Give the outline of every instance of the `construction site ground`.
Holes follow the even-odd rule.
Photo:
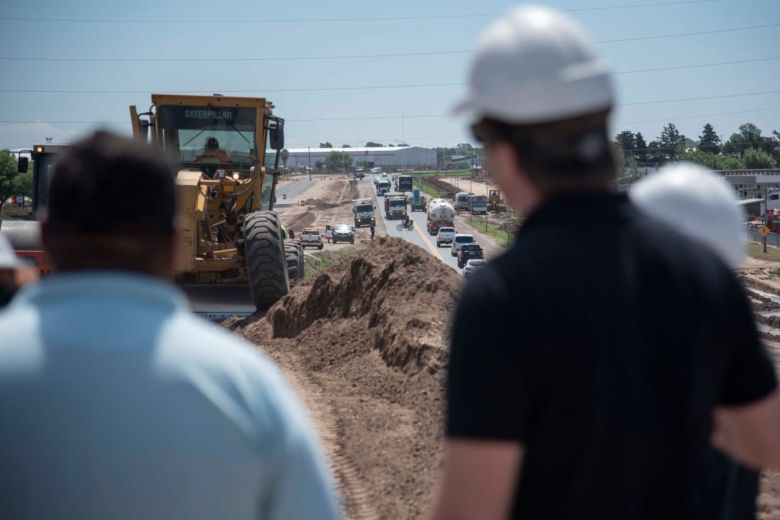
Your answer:
[[[385,221],[380,199],[375,198],[370,177],[351,188],[347,178],[329,177],[322,180],[301,179],[280,184],[280,191],[292,194],[278,210],[285,225],[296,231],[311,225],[324,229],[325,224],[350,223],[352,196],[370,197],[377,201],[377,239],[372,242],[366,228],[358,230],[355,247],[327,244],[324,253],[346,252],[329,267],[295,286],[291,294],[264,314],[227,320],[224,324],[254,343],[280,365],[310,411],[337,481],[347,518],[422,518],[432,500],[442,452],[443,380],[447,359],[447,334],[452,312],[462,279],[447,249],[431,247],[422,214],[414,213],[415,232],[395,230],[396,221]],[[776,359],[780,360],[780,264],[750,259],[738,273],[748,290],[764,340]],[[765,472],[762,479],[758,508],[760,520],[780,519],[780,472]],[[500,254],[500,244],[488,244],[492,237],[478,236],[490,255]]]

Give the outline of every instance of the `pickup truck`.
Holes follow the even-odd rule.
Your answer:
[[[470,243],[462,245],[458,254],[457,264],[459,268],[463,268],[469,260],[478,259],[484,259],[484,254],[481,247],[475,243]]]
[[[464,245],[469,244],[476,244],[477,242],[473,235],[469,234],[456,234],[452,242],[451,249],[451,256],[456,257],[459,255],[460,250]]]
[[[437,247],[441,247],[444,244],[450,245],[455,238],[456,233],[454,227],[441,227],[438,231],[436,238],[436,243]]]
[[[300,241],[303,248],[310,247],[315,247],[322,250],[324,246],[319,230],[315,229],[304,229],[301,235]]]

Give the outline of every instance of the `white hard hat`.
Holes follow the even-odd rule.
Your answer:
[[[457,113],[470,113],[474,121],[486,116],[508,123],[521,124],[544,123],[588,114],[609,108],[615,103],[610,68],[598,55],[591,40],[575,21],[561,12],[542,6],[521,6],[515,8],[491,25],[482,36],[471,65],[470,78],[470,92],[468,98],[456,107]]]
[[[1,232],[0,235],[0,269],[14,269],[20,265],[22,265],[15,253],[14,250],[9,241]]]
[[[690,163],[677,163],[663,168],[657,173],[644,179],[631,188],[630,197],[634,203],[652,217],[662,221],[685,235],[710,247],[731,267],[739,267],[743,262],[747,245],[747,237],[744,214],[734,190],[728,182],[716,173],[702,166]]]

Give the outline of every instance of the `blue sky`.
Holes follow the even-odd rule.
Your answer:
[[[287,118],[287,147],[315,146],[322,141],[356,146],[372,140],[388,143],[406,142],[428,146],[454,145],[468,140],[465,121],[445,115],[464,93],[470,52],[480,33],[496,14],[506,11],[514,2],[448,0],[373,2],[198,0],[112,2],[104,0],[44,1],[2,0],[0,32],[0,147],[28,147],[49,137],[65,143],[95,127],[74,121],[102,122],[119,131],[129,132],[128,104],[149,107],[151,91],[170,92],[246,90],[241,95],[263,95],[275,102],[277,114]],[[620,105],[614,113],[613,132],[624,129],[642,132],[648,141],[657,137],[665,122],[674,122],[688,137],[697,137],[707,121],[725,138],[746,121],[754,122],[767,134],[780,127],[780,92],[673,102],[669,100],[780,91],[780,59],[706,67],[647,72],[630,72],[639,70],[780,57],[780,27],[776,27],[671,38],[597,44],[616,71]],[[714,30],[780,23],[778,0],[713,0],[672,4],[671,0],[558,0],[540,3],[571,11],[597,41]],[[313,57],[416,53],[453,52],[435,55],[310,60],[118,62],[37,61],[30,58],[172,59]],[[93,94],[11,92],[34,90],[139,91],[135,93]],[[285,92],[281,90],[406,85],[438,86]],[[102,22],[27,20],[34,19],[98,19]],[[651,2],[668,5],[627,7]],[[583,10],[595,7],[620,7],[615,9]],[[121,20],[147,20],[134,24]]]

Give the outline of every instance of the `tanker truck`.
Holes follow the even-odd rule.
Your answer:
[[[436,235],[440,227],[454,227],[455,208],[449,202],[443,199],[433,199],[428,203],[427,218],[427,229],[430,235]]]

